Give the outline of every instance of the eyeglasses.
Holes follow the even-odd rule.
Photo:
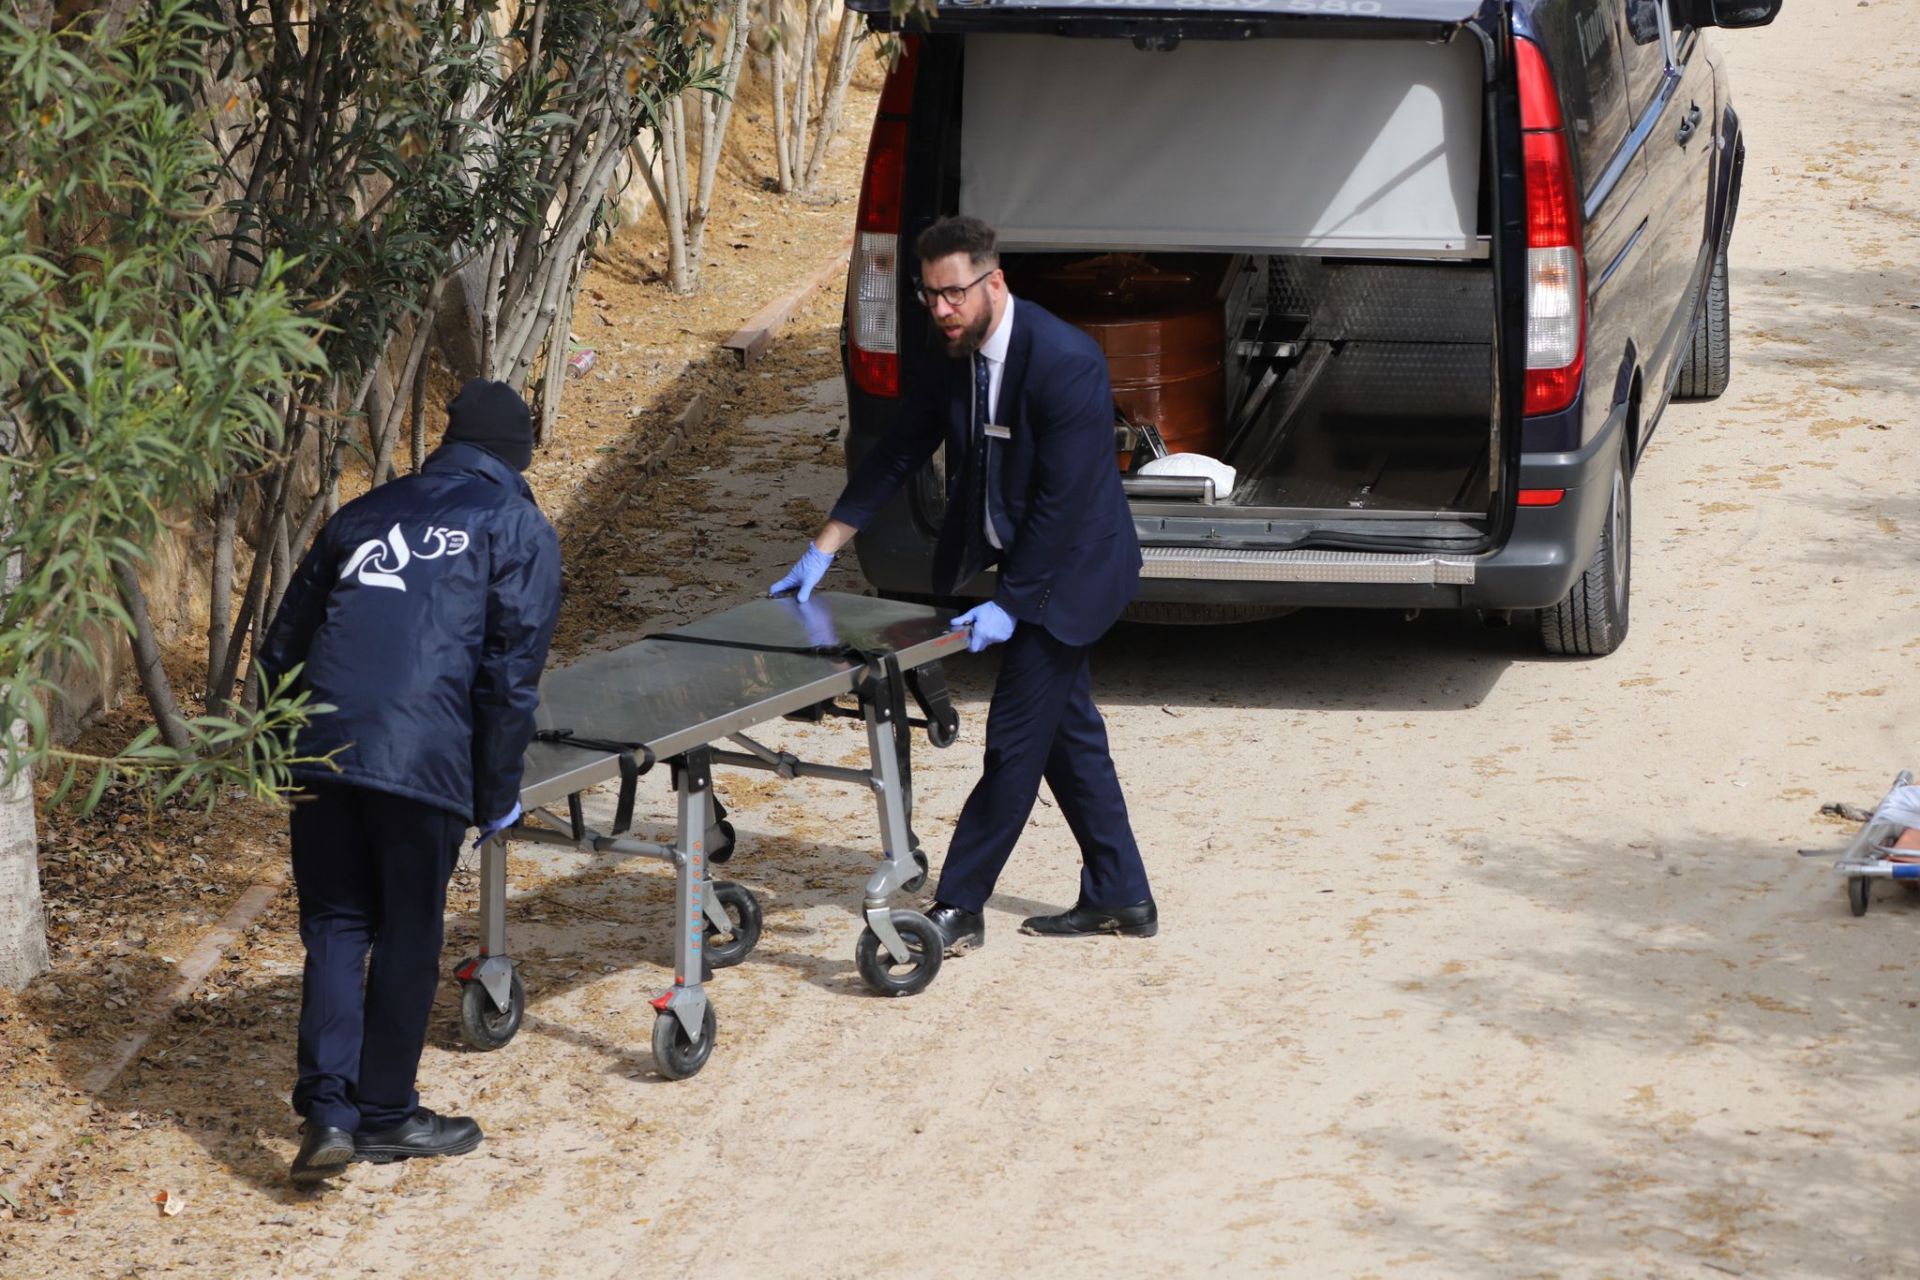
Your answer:
[[[968,292],[999,268],[995,267],[989,269],[965,285],[940,288],[930,288],[922,283],[917,283],[914,290],[915,297],[924,306],[930,309],[933,305],[936,298],[943,301],[951,308],[958,308],[965,302]]]

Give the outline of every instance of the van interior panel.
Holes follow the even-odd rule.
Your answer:
[[[1140,48],[1130,41],[976,32],[965,40],[958,210],[993,223],[1007,249],[1191,249],[1464,258],[1485,257],[1488,242],[1477,224],[1482,153],[1482,52],[1472,40],[1175,41],[1171,47]]]
[[[1011,288],[1090,331],[1107,353],[1116,393],[1118,466],[1129,475],[1164,453],[1201,452],[1236,468],[1232,493],[1211,495],[1211,509],[1230,508],[1247,516],[1404,519],[1413,515],[1473,520],[1491,512],[1498,467],[1494,422],[1494,276],[1487,262],[1383,262],[1288,255],[1012,253],[1002,257]],[[1168,340],[1167,317],[1186,317],[1198,307],[1213,308],[1215,351]],[[1187,369],[1217,369],[1202,422]],[[1156,482],[1133,486],[1137,499],[1163,504],[1174,490]],[[1131,352],[1148,346],[1158,352],[1145,373]]]

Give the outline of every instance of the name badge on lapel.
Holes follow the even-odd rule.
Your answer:
[[[1010,430],[1008,426],[989,423],[984,426],[984,433],[988,438],[1005,440],[1010,439]]]

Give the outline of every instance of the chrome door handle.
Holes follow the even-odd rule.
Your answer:
[[[1693,104],[1684,120],[1677,130],[1675,137],[1677,143],[1684,146],[1691,138],[1701,122],[1703,115],[1702,110],[1697,104]]]

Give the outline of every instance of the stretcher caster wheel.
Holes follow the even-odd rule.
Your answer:
[[[503,1047],[512,1040],[520,1027],[525,1013],[526,997],[521,978],[517,970],[511,976],[508,1008],[498,1009],[483,983],[473,980],[462,982],[461,1022],[464,1039],[473,1048],[484,1051],[492,1051]]]
[[[1848,877],[1848,900],[1852,915],[1856,917],[1864,916],[1870,907],[1872,878],[1862,876]]]
[[[904,964],[898,964],[870,926],[864,929],[856,945],[856,966],[863,981],[876,995],[909,996],[924,990],[938,974],[943,956],[942,938],[933,923],[921,913],[905,910],[895,910],[890,913],[891,922],[908,949],[910,959]]]
[[[731,881],[714,881],[707,887],[715,902],[723,908],[732,926],[730,939],[723,942],[714,940],[720,935],[711,920],[707,921],[703,955],[714,968],[730,967],[746,959],[756,946],[762,931],[762,909],[755,895],[743,886]]]
[[[711,1054],[716,1036],[717,1022],[713,1005],[710,1000],[706,1005],[698,1041],[689,1040],[678,1016],[664,1009],[657,1014],[652,1033],[651,1047],[657,1070],[667,1080],[678,1080],[691,1077],[703,1068]]]
[[[919,869],[919,875],[905,882],[901,887],[905,893],[918,893],[926,886],[930,864],[927,856],[923,850],[917,848],[912,850],[912,856]]]
[[[725,863],[732,857],[735,850],[737,833],[730,821],[723,820],[718,823],[716,828],[719,838],[708,854],[708,862],[717,864]]]

